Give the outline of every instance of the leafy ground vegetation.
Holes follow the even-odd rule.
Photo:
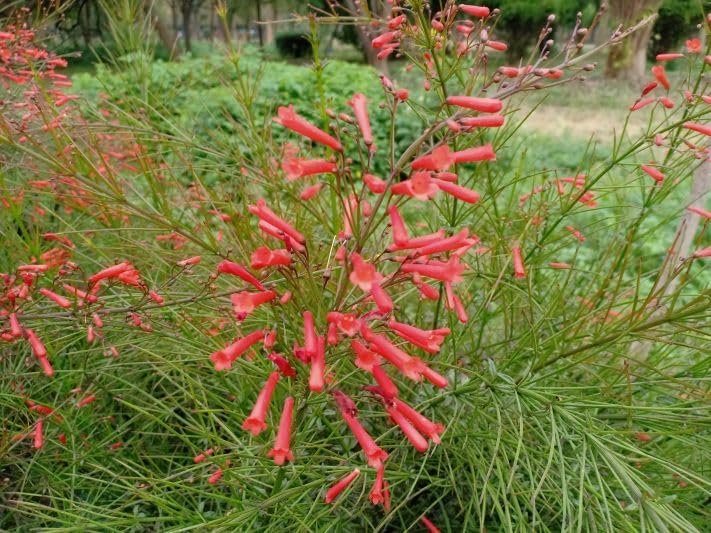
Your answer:
[[[0,527],[11,529],[109,530],[490,531],[693,531],[708,528],[711,486],[709,218],[703,192],[708,189],[708,52],[695,40],[658,58],[644,87],[608,95],[604,86],[574,81],[594,70],[585,31],[598,19],[579,21],[569,39],[550,51],[541,32],[541,55],[522,65],[490,64],[507,44],[488,38],[497,13],[467,3],[430,14],[422,1],[399,2],[372,43],[383,57],[402,55],[392,81],[364,67],[319,58],[309,67],[262,61],[257,52],[227,47],[224,53],[172,63],[153,62],[146,50],[136,50],[90,75],[64,76],[66,61],[45,51],[32,30],[15,21],[0,31],[0,158],[0,277],[0,415],[4,422],[0,442]],[[598,130],[581,127],[593,101],[620,122]],[[562,137],[555,125],[566,106],[580,124]],[[140,43],[143,26],[123,26]],[[607,47],[638,28],[611,35]]]

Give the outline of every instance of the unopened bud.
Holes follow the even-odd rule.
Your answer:
[[[596,68],[596,64],[592,63],[594,64],[588,64],[583,67],[582,70],[587,71],[592,71]]]
[[[326,114],[329,118],[334,119],[336,118],[336,113],[332,110],[330,108],[326,108],[325,111]]]
[[[547,19],[547,22],[550,24],[554,23],[556,19],[556,18],[555,14],[550,14]]]

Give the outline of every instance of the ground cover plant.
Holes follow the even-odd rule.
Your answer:
[[[359,11],[350,20],[376,29],[371,43],[383,60],[400,55],[410,83],[328,62],[318,55],[318,25],[334,22],[326,11],[312,17],[313,68],[263,65],[255,54],[228,46],[222,59],[188,60],[174,69],[152,64],[148,54],[133,53],[120,70],[73,82],[61,72],[67,62],[46,51],[20,15],[0,31],[1,106],[0,248],[0,411],[4,424],[0,440],[1,526],[8,529],[169,529],[415,531],[532,530],[702,530],[710,522],[709,307],[708,165],[708,50],[694,39],[659,56],[636,100],[621,103],[629,114],[603,148],[590,141],[566,167],[545,161],[548,150],[522,123],[538,106],[533,98],[596,69],[586,37],[601,15],[578,20],[567,40],[552,47],[549,17],[528,62],[491,67],[489,58],[508,47],[496,37],[497,10],[451,2],[435,13],[422,1],[392,2],[392,15],[380,22]],[[614,45],[651,21],[616,30],[600,48]],[[192,104],[208,121],[185,120],[180,110]],[[219,94],[214,108],[194,100]],[[678,63],[678,76],[666,76],[668,62]],[[148,28],[123,21],[138,36]]]

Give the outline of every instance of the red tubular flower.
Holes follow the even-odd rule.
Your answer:
[[[460,119],[459,121],[461,125],[467,128],[494,128],[503,126],[505,122],[505,116],[498,114],[493,115],[489,115],[473,117],[465,117]]]
[[[362,178],[365,185],[372,193],[377,194],[382,194],[387,188],[387,183],[383,180],[371,174],[364,174]]]
[[[266,357],[275,364],[281,373],[283,375],[287,377],[296,377],[296,371],[283,356],[275,352],[272,352]]]
[[[89,395],[80,399],[76,404],[77,408],[82,408],[96,401],[96,399],[97,399],[95,395]]]
[[[236,276],[246,282],[251,284],[262,292],[265,288],[260,281],[239,264],[228,260],[223,260],[218,264],[217,269],[218,273],[224,273]]]
[[[379,364],[373,364],[370,370],[374,378],[381,390],[384,396],[391,398],[398,396],[398,388]]]
[[[664,66],[660,65],[656,65],[651,68],[652,75],[653,74],[658,82],[668,91],[670,88],[670,83],[667,77]]]
[[[426,527],[429,533],[440,533],[440,529],[436,527],[434,523],[425,516],[422,516],[420,520],[421,520],[422,524]]]
[[[425,263],[408,263],[401,266],[401,271],[405,273],[416,273],[420,275],[441,281],[453,283],[458,283],[463,279],[461,275],[465,271],[465,266],[460,264],[458,257],[454,256],[446,263],[432,261]]]
[[[327,173],[335,173],[337,170],[337,165],[333,162],[322,159],[307,160],[287,157],[282,162],[282,168],[286,174],[287,181],[294,181],[303,177]]]
[[[295,250],[301,252],[305,251],[306,248],[301,244],[288,235],[284,234],[281,230],[261,219],[258,224],[259,229],[263,231],[264,233],[280,240],[284,242],[289,250]]]
[[[356,340],[351,340],[351,347],[356,355],[355,364],[358,368],[371,372],[373,367],[380,364],[382,358],[377,354],[372,351],[367,349],[363,344]]]
[[[384,491],[385,486],[384,475],[384,464],[380,463],[377,467],[376,478],[370,492],[369,496],[370,502],[374,505],[384,504],[386,498]]]
[[[325,497],[325,502],[328,504],[332,503],[360,474],[360,470],[356,468],[351,472],[345,476],[332,485],[327,491]]]
[[[392,319],[388,322],[388,326],[399,336],[405,340],[421,348],[429,353],[439,353],[442,342],[451,331],[448,327],[435,330],[424,330],[408,324],[398,322]]]
[[[658,183],[662,183],[665,177],[663,173],[656,168],[649,165],[644,165],[640,165],[641,170],[642,170],[651,177]]]
[[[213,448],[209,448],[203,452],[194,456],[193,460],[195,464],[198,464],[203,462],[214,453],[214,449]]]
[[[29,328],[25,328],[25,334],[28,341],[31,347],[36,358],[42,359],[47,357],[47,350],[42,342],[33,330]]]
[[[704,258],[711,257],[711,247],[701,249],[694,252],[693,255],[694,258]]]
[[[411,356],[398,348],[393,344],[384,336],[373,333],[367,326],[363,326],[362,331],[363,336],[370,344],[371,349],[383,357],[396,367],[405,376],[415,381],[419,381],[422,379],[421,372],[424,365],[419,359]]]
[[[272,300],[277,296],[276,292],[270,290],[253,293],[247,291],[243,291],[232,294],[230,297],[234,312],[237,320],[242,321],[259,306]]]
[[[431,421],[426,417],[400,399],[395,398],[392,399],[392,403],[399,412],[408,419],[413,426],[422,434],[426,436],[434,442],[438,444],[441,442],[440,435],[444,430],[444,426],[440,424]]]
[[[432,384],[439,388],[444,388],[448,386],[448,380],[443,376],[424,364],[422,364],[421,371],[421,375],[428,381]]]
[[[552,262],[548,264],[551,268],[558,269],[570,269],[571,265],[567,263],[559,262]]]
[[[352,107],[357,122],[365,143],[369,147],[371,151],[374,149],[372,131],[367,106],[367,100],[364,94],[360,93],[356,93],[347,104]]]
[[[242,424],[242,429],[250,431],[254,437],[268,427],[265,421],[270,401],[279,379],[279,372],[276,371],[271,373],[260,392],[253,408],[249,416]]]
[[[52,366],[48,359],[45,357],[40,357],[42,358],[38,358],[38,362],[43,372],[47,377],[51,377],[54,375],[54,371]]]
[[[400,244],[395,244],[388,247],[388,251],[396,251],[408,249],[415,249],[427,246],[437,242],[443,239],[445,235],[444,230],[439,230],[431,234],[412,238],[407,241]]]
[[[408,419],[390,402],[386,402],[386,409],[392,420],[398,425],[405,436],[415,449],[421,453],[425,452],[428,448],[427,440],[423,437]]]
[[[237,358],[254,344],[264,338],[265,332],[262,330],[257,330],[231,344],[222,350],[219,350],[210,355],[210,359],[213,363],[216,371],[229,370],[233,363]]]
[[[584,242],[585,238],[583,234],[572,226],[569,225],[564,228],[568,231],[580,242]]]
[[[393,194],[409,196],[421,200],[428,200],[434,197],[439,190],[437,185],[432,178],[430,171],[414,172],[410,178],[401,182],[392,185],[391,190]]]
[[[382,287],[379,283],[372,283],[371,286],[370,293],[380,313],[385,314],[389,313],[393,310],[394,306],[392,300],[386,291]]]
[[[333,346],[337,345],[339,341],[338,328],[336,323],[332,322],[328,324],[327,333],[327,343]]]
[[[251,256],[251,267],[257,269],[275,266],[287,266],[291,264],[291,255],[289,251],[285,249],[271,249],[265,246],[263,246],[256,249]]]
[[[223,469],[219,468],[209,476],[208,481],[209,484],[213,485],[219,482],[223,475]]]
[[[307,201],[315,197],[320,191],[323,187],[324,183],[317,183],[306,188],[300,193],[299,198],[304,201]]]
[[[176,264],[179,266],[184,267],[195,265],[201,262],[201,256],[194,256],[177,262]]]
[[[479,162],[481,161],[496,160],[496,155],[491,144],[487,144],[479,147],[475,147],[452,153],[455,163]]]
[[[338,312],[329,312],[327,315],[327,321],[336,325],[339,331],[350,337],[356,334],[360,330],[361,322],[354,314],[346,314]]]
[[[515,278],[521,279],[526,277],[526,274],[522,256],[520,246],[514,246],[511,250],[513,262],[514,274]]]
[[[389,31],[391,32],[386,32],[371,40],[371,45],[373,48],[378,49],[385,47],[386,45],[390,43],[398,37],[399,32],[395,31]]]
[[[480,18],[484,18],[488,17],[490,13],[490,9],[485,6],[481,6],[465,4],[461,4],[457,6],[459,10],[468,15],[473,17]]]
[[[35,426],[34,436],[33,443],[33,447],[36,449],[40,449],[44,446],[43,424],[43,420],[41,417],[37,422]]]
[[[665,108],[670,109],[674,108],[674,104],[672,100],[666,97],[660,97],[659,100]]]
[[[409,240],[409,236],[403,220],[396,205],[393,205],[388,208],[388,212],[391,222],[392,233],[395,244],[401,244]]]
[[[657,61],[664,62],[682,58],[684,57],[684,54],[678,53],[660,53],[662,54],[657,54],[655,58],[656,60]]]
[[[423,170],[442,171],[446,170],[454,163],[454,159],[452,153],[447,145],[440,145],[432,150],[432,152],[416,159],[412,162],[411,166],[413,170]]]
[[[365,454],[369,465],[374,468],[379,468],[389,455],[378,446],[373,439],[363,427],[355,416],[348,411],[341,408],[341,414],[344,420],[349,427]]]
[[[508,49],[508,45],[506,43],[499,41],[490,40],[485,43],[487,47],[488,47],[494,50],[503,52],[507,50]]]
[[[647,98],[643,99],[639,99],[631,106],[629,107],[630,111],[636,111],[646,106],[655,102],[657,100],[654,98]]]
[[[464,202],[474,204],[479,202],[481,196],[477,192],[450,182],[434,178],[433,180],[439,189],[447,193]]]
[[[497,99],[466,96],[449,96],[446,100],[447,104],[474,110],[479,112],[492,113],[497,113],[502,109],[503,105],[502,101]]]
[[[314,318],[312,312],[308,311],[303,311],[304,331],[304,350],[309,357],[313,357],[317,352],[317,336],[314,325]]]
[[[689,53],[696,54],[701,53],[703,49],[701,41],[699,38],[695,38],[686,40],[685,44],[686,48]]]
[[[93,285],[105,279],[118,277],[121,274],[134,268],[129,262],[123,262],[118,264],[104,269],[91,276],[88,281],[89,285]]]
[[[684,128],[700,133],[704,135],[711,136],[711,126],[708,126],[692,122],[685,122],[683,125]]]
[[[518,77],[522,73],[524,73],[523,69],[520,69],[516,67],[503,66],[498,69],[500,73],[508,78],[514,78]]]
[[[17,338],[23,336],[23,331],[19,321],[17,317],[16,313],[11,313],[8,315],[8,319],[10,327],[10,332],[13,337]]]
[[[314,392],[321,392],[324,388],[325,366],[325,339],[320,335],[316,340],[316,349],[315,353],[311,358],[311,362],[309,384],[309,389]]]
[[[275,464],[281,466],[287,461],[293,461],[294,457],[290,446],[292,419],[293,419],[294,397],[287,397],[284,404],[279,426],[274,446],[268,453],[268,456],[273,458]]]
[[[71,302],[66,298],[58,294],[57,294],[50,290],[45,288],[41,288],[37,291],[41,294],[51,300],[59,306],[63,308],[67,308],[71,307]]]
[[[313,125],[297,114],[293,108],[293,104],[287,107],[281,106],[278,109],[278,116],[274,121],[285,127],[318,143],[326,145],[336,151],[342,151],[342,146],[340,142],[327,133]]]
[[[708,211],[700,207],[695,206],[691,206],[686,209],[689,211],[709,220],[711,220],[711,211]]]
[[[354,252],[349,256],[353,267],[348,279],[355,285],[359,287],[364,291],[370,291],[373,284],[379,283],[382,278],[382,275],[378,273],[374,266],[365,262],[359,254]]]
[[[278,216],[268,207],[263,199],[258,200],[256,205],[248,205],[248,211],[292,238],[299,243],[303,244],[305,240],[304,236],[300,233],[291,225]]]

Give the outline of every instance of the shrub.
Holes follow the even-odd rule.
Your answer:
[[[574,41],[556,58],[543,53],[536,64],[487,70],[488,54],[502,50],[502,42],[481,40],[490,15],[484,7],[451,5],[430,19],[423,3],[412,0],[413,21],[396,10],[372,44],[385,54],[406,50],[426,92],[417,96],[383,76],[378,89],[358,91],[354,76],[346,98],[329,100],[330,72],[317,62],[312,77],[284,80],[294,94],[310,94],[310,107],[270,101],[272,112],[258,113],[266,72],[243,56],[224,66],[225,86],[234,96],[229,145],[199,141],[156,104],[175,105],[145,89],[156,83],[167,100],[183,96],[153,70],[144,69],[131,106],[117,98],[97,110],[73,103],[56,59],[35,47],[31,30],[0,32],[10,104],[0,120],[0,138],[7,163],[2,172],[2,347],[3,479],[7,479],[2,527],[161,528],[349,530],[435,528],[456,531],[499,529],[695,529],[707,522],[709,436],[707,386],[710,291],[701,267],[710,253],[707,234],[683,229],[711,217],[695,197],[677,239],[671,226],[689,202],[678,197],[707,161],[708,106],[701,90],[704,55],[686,53],[689,75],[671,90],[662,67],[630,113],[647,113],[649,127],[636,139],[622,126],[607,155],[587,148],[574,172],[542,167],[530,173],[523,158],[545,154],[531,138],[520,144],[516,98],[570,80],[591,68]],[[422,124],[403,148],[398,141],[400,113],[413,113]],[[206,72],[191,72],[187,62],[177,76],[200,88]],[[651,247],[646,257],[637,250],[654,238],[671,252]]]
[[[300,59],[308,57],[311,52],[311,44],[307,36],[302,32],[295,31],[293,32],[283,32],[276,35],[275,40],[276,47],[282,57]]]

